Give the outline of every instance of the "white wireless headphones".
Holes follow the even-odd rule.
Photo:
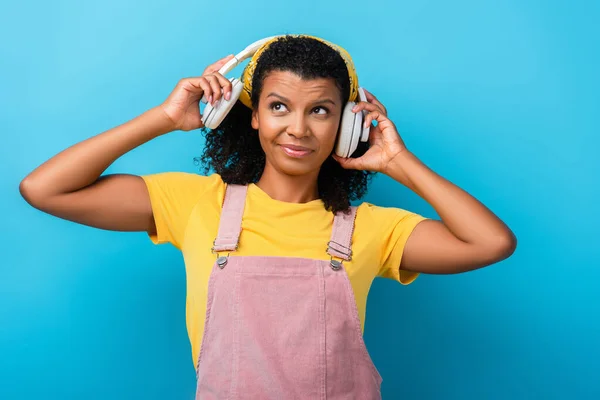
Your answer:
[[[362,111],[355,113],[351,111],[356,103],[352,101],[348,101],[343,112],[338,136],[335,148],[335,154],[342,157],[349,157],[357,148],[359,140],[362,142],[368,142],[370,127],[363,128],[363,123],[366,112]],[[239,98],[243,88],[243,83],[237,78],[229,78],[232,85],[232,91],[229,101],[222,97],[213,105],[207,102],[204,96],[201,101],[206,104],[202,117],[202,121],[207,128],[216,129],[221,123]],[[222,67],[218,71],[220,74],[225,75],[247,58],[252,57],[255,53],[263,44],[278,36],[272,36],[260,40],[253,43],[236,55]],[[359,86],[358,91],[360,101],[367,101],[365,91]]]

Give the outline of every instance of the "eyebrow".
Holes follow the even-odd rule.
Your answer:
[[[267,95],[267,99],[269,97],[276,97],[284,101],[289,103],[290,101],[289,99],[274,92],[272,92]],[[315,104],[319,104],[318,103],[322,104],[325,103],[329,103],[335,106],[336,104],[334,101],[328,98],[324,98],[313,103]]]

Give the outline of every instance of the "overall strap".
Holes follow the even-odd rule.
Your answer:
[[[330,256],[338,257],[349,262],[352,258],[352,252],[351,245],[357,208],[352,206],[349,213],[339,212],[335,214],[331,238],[328,243],[327,252]]]
[[[246,195],[248,187],[247,185],[227,184],[224,199],[217,237],[214,242],[212,252],[223,251],[233,251],[237,249],[242,225],[242,218],[244,211]]]

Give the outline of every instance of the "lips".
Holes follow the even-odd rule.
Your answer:
[[[295,151],[311,151],[311,149],[305,147],[289,144],[281,144],[282,147],[288,148]]]
[[[306,156],[313,152],[313,150],[305,147],[289,144],[281,144],[280,146],[286,155],[297,158]]]

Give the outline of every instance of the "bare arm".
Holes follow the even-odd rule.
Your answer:
[[[374,119],[379,123],[370,130],[370,149],[359,158],[342,158],[333,156],[345,168],[370,170],[384,173],[415,192],[430,204],[440,216],[441,221],[432,219],[420,222],[411,234],[405,246],[400,268],[404,270],[435,274],[447,274],[465,272],[493,264],[510,256],[516,250],[517,240],[512,231],[490,210],[467,192],[432,171],[407,149],[394,124],[387,116],[387,110],[375,96],[366,91],[367,102],[359,102],[354,111],[365,110],[369,112],[365,119],[368,126]]]
[[[31,172],[20,184],[20,192],[27,202],[38,209],[61,218],[104,229],[127,231],[141,231],[154,232],[155,228],[148,192],[141,177],[130,175],[114,175],[100,176],[117,158],[148,141],[172,130],[173,123],[161,108],[157,107],[149,110],[137,117],[123,124],[74,145],[54,156]]]
[[[500,261],[510,256],[516,248],[516,239],[512,231],[491,211],[467,192],[437,174],[426,166],[406,149],[397,155],[388,166],[388,174],[396,180],[404,184],[432,205],[443,221],[427,220],[418,224],[407,241],[402,261],[401,269],[434,274],[446,274],[463,272],[480,268]]]
[[[25,200],[35,208],[60,218],[103,229],[122,231],[145,231],[153,234],[156,230],[149,195],[142,177],[124,174],[100,176],[116,159],[135,148],[159,136],[174,130],[187,131],[203,127],[198,103],[203,94],[211,98],[213,103],[231,92],[231,83],[216,71],[232,57],[228,56],[207,67],[202,76],[182,79],[164,103],[123,124],[69,147],[42,164],[22,180],[19,189]]]

